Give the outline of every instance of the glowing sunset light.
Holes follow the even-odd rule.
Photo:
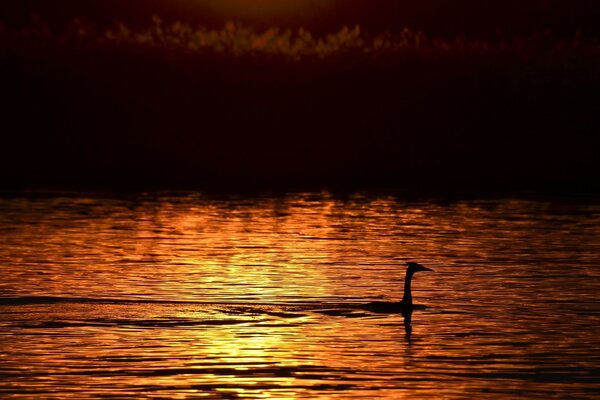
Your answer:
[[[301,0],[208,0],[204,6],[213,11],[219,14],[229,15],[233,18],[240,16],[245,16],[253,18],[267,18],[284,16],[292,16],[308,12],[315,12],[328,5],[329,1]]]
[[[588,398],[597,393],[600,359],[600,201],[600,112],[600,0],[0,0],[0,86],[3,96],[0,161],[0,398],[228,398],[271,399]]]

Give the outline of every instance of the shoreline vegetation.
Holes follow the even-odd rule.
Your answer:
[[[83,18],[73,18],[66,29],[57,32],[37,16],[28,25],[15,28],[0,20],[0,68],[8,136],[0,164],[1,185],[39,184],[202,187],[209,186],[382,186],[447,190],[451,188],[597,190],[598,112],[600,89],[600,40],[579,35],[566,39],[544,32],[527,36],[494,39],[438,38],[405,28],[395,33],[370,33],[354,25],[322,36],[303,29],[259,29],[229,21],[219,30],[177,22],[165,22],[155,15],[146,27],[132,27],[124,23],[102,28]]]
[[[511,56],[524,63],[533,62],[541,57],[547,62],[554,63],[564,61],[597,62],[600,55],[600,38],[586,38],[580,34],[567,38],[553,35],[550,29],[524,36],[514,36],[507,38],[499,34],[493,39],[469,39],[460,34],[452,39],[432,37],[421,31],[415,31],[406,27],[397,32],[370,33],[365,31],[358,25],[350,26],[344,25],[338,30],[327,34],[317,35],[301,27],[297,29],[284,29],[277,27],[261,30],[230,20],[221,29],[211,29],[177,21],[166,23],[158,16],[154,15],[148,27],[134,28],[123,22],[116,23],[108,27],[101,27],[83,18],[73,18],[61,32],[53,29],[37,15],[33,15],[29,24],[16,30],[0,20],[0,34],[5,47],[31,46],[35,41],[39,44],[62,46],[94,46],[103,47],[130,46],[134,48],[160,49],[189,54],[215,53],[233,57],[254,56],[277,56],[296,61],[306,58],[325,58],[351,55],[373,57],[416,56],[440,59],[447,57],[477,56],[486,57]]]

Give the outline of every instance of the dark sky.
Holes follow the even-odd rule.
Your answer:
[[[439,190],[458,188],[577,188],[597,187],[598,95],[597,41],[587,39],[600,36],[600,0],[289,0],[288,6],[274,9],[268,3],[281,0],[0,0],[0,75],[6,131],[15,133],[6,137],[0,152],[0,184],[117,185],[163,186],[262,184],[276,188],[296,185],[349,187],[374,186],[412,187]],[[363,52],[340,52],[325,60],[309,57],[296,62],[266,54],[237,58],[234,53],[188,52],[177,46],[148,47],[131,41],[63,41],[61,32],[49,32],[47,43],[23,30],[4,29],[28,24],[35,13],[55,31],[65,30],[74,17],[82,17],[101,29],[120,21],[143,32],[157,13],[166,23],[176,20],[219,29],[230,19],[261,29],[274,26],[293,28],[302,26],[319,35],[359,23],[366,32],[398,31],[406,27],[449,38],[450,50],[420,53],[417,45],[372,59]],[[454,37],[463,34],[474,45],[468,53]],[[478,50],[480,41],[500,36],[507,41],[488,40],[492,52]],[[568,41],[579,31],[586,37],[576,42]],[[523,58],[521,43],[526,43],[527,58]],[[256,9],[243,4],[258,1]],[[239,2],[230,9],[225,2]],[[11,42],[14,34],[22,41]],[[513,35],[527,38],[513,41]]]
[[[350,25],[358,24],[371,31],[402,29],[405,25],[435,35],[494,35],[500,30],[509,34],[525,34],[550,28],[557,33],[570,34],[580,31],[590,35],[597,35],[600,30],[596,23],[600,18],[600,2],[592,0],[423,0],[304,0],[250,0],[25,0],[3,0],[0,5],[0,19],[26,21],[32,13],[37,13],[58,24],[76,15],[85,16],[96,21],[109,23],[115,20],[123,20],[131,24],[147,22],[154,13],[166,19],[179,19],[195,23],[220,26],[226,19],[235,19],[254,25],[304,26],[314,31],[332,31],[345,24]]]

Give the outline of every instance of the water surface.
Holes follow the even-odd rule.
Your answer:
[[[16,196],[0,198],[0,395],[19,394],[30,397],[135,396],[231,398],[480,398],[504,396],[535,398],[591,398],[600,394],[600,205],[592,201],[537,200],[433,201],[404,201],[394,197],[347,196],[340,199],[326,193],[277,196],[223,197],[194,194],[143,194],[124,197],[65,193],[46,196]],[[369,301],[399,301],[406,261],[419,261],[436,271],[418,273],[412,287],[415,302],[428,307],[414,311],[411,336],[406,333],[402,314],[376,314],[359,307]]]

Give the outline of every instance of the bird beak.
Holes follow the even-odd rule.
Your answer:
[[[426,267],[423,267],[424,272],[425,271],[429,271],[434,272],[434,270]]]

